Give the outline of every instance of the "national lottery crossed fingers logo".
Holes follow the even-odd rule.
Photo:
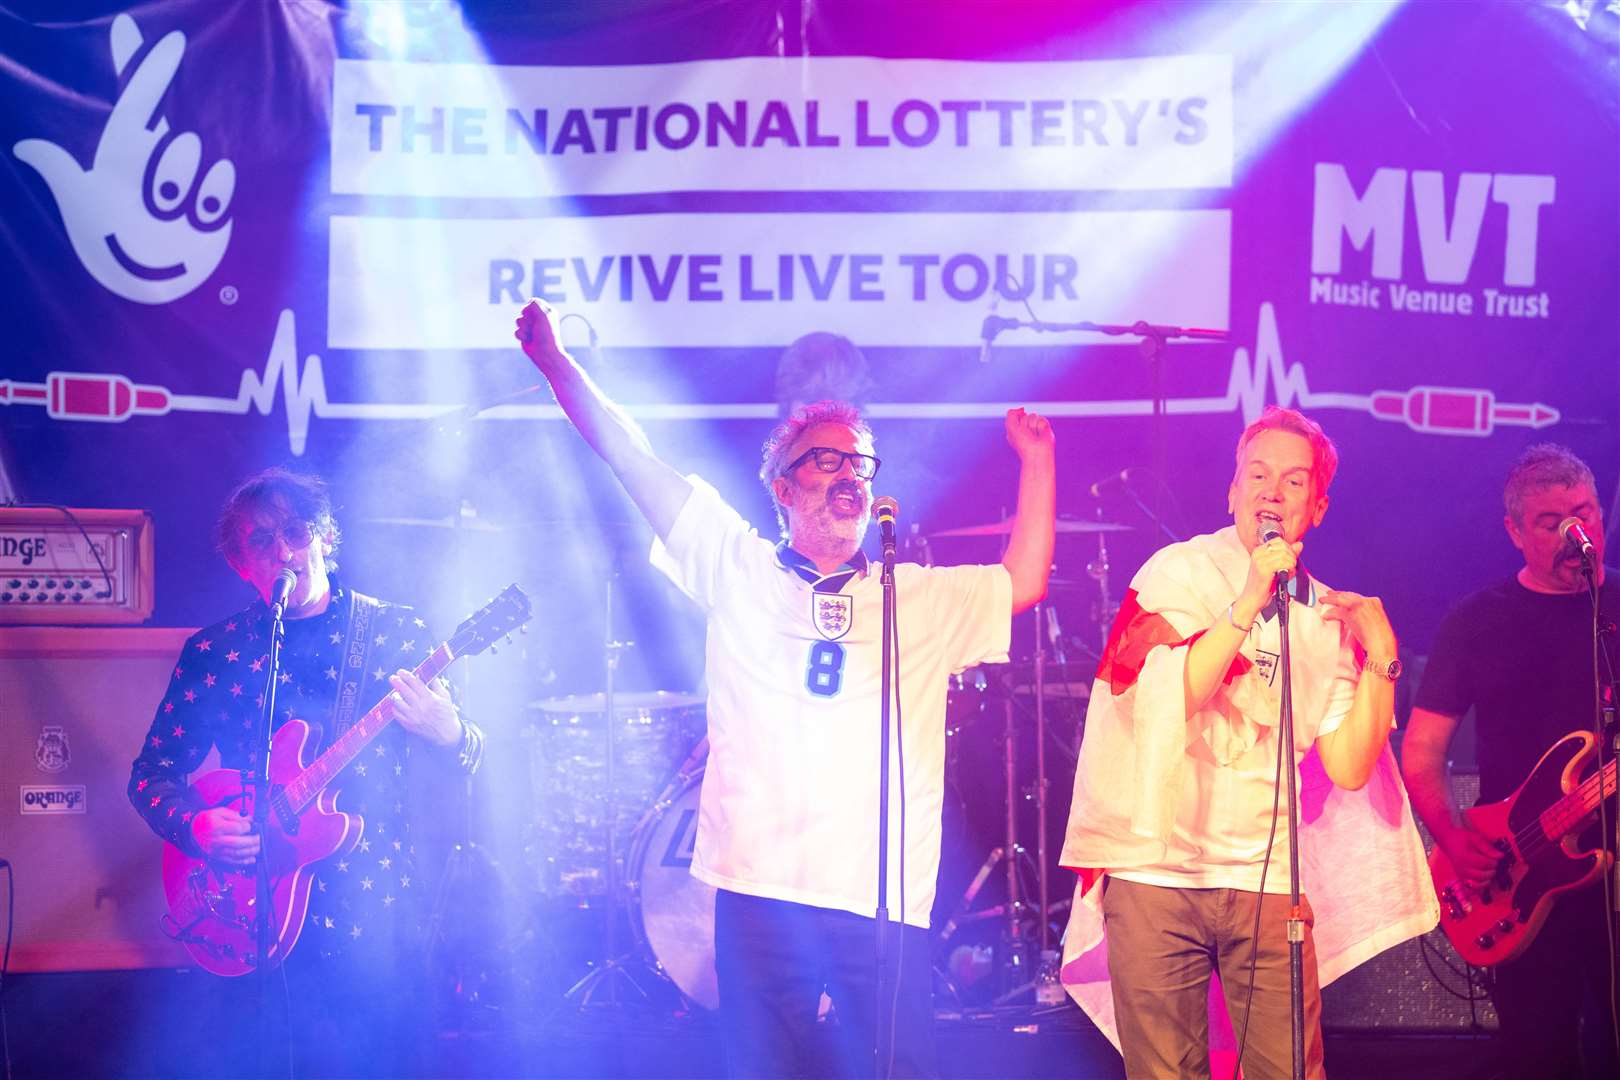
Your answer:
[[[123,82],[87,170],[68,150],[46,139],[28,138],[14,144],[13,154],[40,174],[54,198],[71,245],[86,270],[106,289],[125,299],[144,304],[165,304],[189,294],[219,267],[233,231],[228,215],[236,181],[235,164],[221,157],[203,170],[204,144],[194,131],[175,132],[158,109],[181,63],[187,40],[181,30],[170,31],[142,55],[143,37],[133,18],[119,13],[110,31],[112,61]]]

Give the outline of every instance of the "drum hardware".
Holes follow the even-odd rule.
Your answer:
[[[645,814],[636,831],[627,861],[627,889],[631,931],[644,964],[675,989],[683,1003],[714,1011],[719,1005],[714,938],[715,889],[690,874],[707,743],[703,739]]]
[[[1044,708],[1042,691],[1044,660],[1038,632],[1035,671],[1037,741],[1035,802],[1038,815],[1036,851],[1036,890],[1032,902],[1026,901],[1020,863],[1030,860],[1031,854],[1019,841],[1017,818],[1023,796],[1017,773],[1018,753],[1017,717],[1020,710],[1009,693],[999,699],[1003,714],[1001,771],[1004,799],[1003,836],[1001,842],[991,849],[938,934],[936,942],[944,946],[961,926],[991,918],[1002,919],[999,975],[1003,986],[1011,988],[1003,997],[1017,997],[1034,985],[1030,970],[1031,944],[1045,952],[1050,932],[1046,924],[1047,894],[1045,800],[1046,794]],[[968,910],[998,866],[1005,872],[1007,902],[975,913]],[[1042,923],[1032,940],[1024,925],[1033,913]],[[954,993],[960,990],[950,974],[941,970],[940,976]],[[1037,604],[1037,626],[1044,626],[1044,617]]]
[[[647,967],[636,949],[621,955],[618,944],[618,924],[622,894],[618,864],[617,829],[610,812],[610,824],[607,833],[607,900],[604,924],[602,964],[578,980],[564,995],[564,1000],[576,1003],[582,1009],[600,1002],[596,995],[605,987],[606,1005],[613,1008],[621,1005],[620,985],[624,984],[644,1001],[650,1001],[650,994],[632,969]],[[619,571],[616,565],[604,585],[604,669],[603,714],[606,721],[605,756],[605,778],[610,808],[616,793],[616,755],[617,733],[615,693],[615,677],[621,653],[634,645],[634,641],[617,641],[614,636],[614,593]],[[657,972],[648,972],[655,977],[660,977]]]
[[[1007,536],[1011,534],[1014,518],[1004,518],[998,521],[943,530],[929,534],[929,538],[952,537]],[[1076,533],[1098,533],[1130,531],[1134,526],[1103,521],[1090,521],[1060,517],[1053,525],[1057,534]]]
[[[1035,724],[1036,893],[1033,899],[1038,931],[1033,942],[1025,937],[1024,920],[1030,915],[1019,877],[1019,859],[1028,855],[1019,841],[1017,820],[1020,795],[1017,773],[1017,740],[1016,707],[1010,694],[1003,701],[1003,742],[1004,842],[987,859],[981,877],[999,862],[1005,867],[1007,900],[1004,909],[1002,978],[1009,988],[1002,998],[1007,1001],[1037,987],[1038,972],[1030,972],[1030,945],[1036,944],[1041,965],[1049,965],[1052,953],[1049,920],[1049,898],[1046,743],[1046,702],[1045,685],[1048,638],[1065,664],[1062,635],[1055,616],[1043,599],[1034,605],[1033,677]],[[934,536],[998,536],[1004,548],[1014,523],[1003,508],[1001,521],[937,532]],[[1126,530],[1130,527],[1101,521],[1092,522],[1063,519],[1055,523],[1057,532],[1101,534]],[[960,906],[965,909],[978,889],[971,885]],[[982,887],[983,881],[975,877],[975,886]]]
[[[1108,638],[1112,625],[1114,611],[1109,588],[1110,565],[1105,532],[1099,531],[1097,535],[1097,554],[1086,566],[1087,575],[1096,582],[1098,593],[1093,621],[1099,631],[1099,648],[1106,651]],[[1100,519],[1101,508],[1097,511]]]
[[[527,706],[531,719],[522,732],[528,741],[533,802],[525,843],[533,885],[544,899],[579,908],[602,907],[608,891],[607,832],[614,830],[617,852],[627,852],[640,823],[682,759],[704,735],[703,700],[699,695],[666,691],[636,692],[615,692],[613,717],[606,715],[604,694],[594,693],[544,699]],[[605,748],[608,725],[615,730],[615,782],[610,791],[605,782]]]

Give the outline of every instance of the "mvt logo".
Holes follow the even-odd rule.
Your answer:
[[[234,164],[225,158],[214,162],[199,178],[204,150],[196,132],[173,132],[157,110],[181,62],[187,39],[179,30],[168,33],[130,68],[142,44],[142,35],[131,16],[119,13],[111,27],[111,50],[115,70],[126,77],[105,125],[88,171],[63,147],[41,138],[17,141],[12,152],[39,173],[53,194],[73,249],[89,273],[106,288],[125,299],[148,304],[166,303],[189,294],[217,268],[229,243],[231,224],[226,217],[236,181]]]
[[[1546,292],[1525,293],[1536,285],[1540,212],[1556,200],[1556,179],[1551,175],[1465,172],[1455,176],[1455,199],[1447,206],[1447,176],[1436,171],[1377,168],[1359,195],[1341,163],[1316,164],[1311,245],[1311,302],[1454,315],[1473,315],[1477,307],[1487,316],[1549,317],[1550,298]],[[1489,266],[1479,270],[1492,283],[1479,293],[1444,286],[1463,286],[1471,280],[1490,202],[1505,207],[1505,214],[1492,216],[1503,231],[1503,261],[1499,278]],[[1423,281],[1419,286],[1402,281],[1407,250],[1407,212],[1409,187]],[[1342,280],[1345,241],[1358,252],[1370,249],[1371,280]]]

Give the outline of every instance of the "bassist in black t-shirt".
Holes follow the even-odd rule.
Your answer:
[[[1591,730],[1594,721],[1593,612],[1580,554],[1559,527],[1572,517],[1580,521],[1595,548],[1592,561],[1605,621],[1620,611],[1620,579],[1604,572],[1602,514],[1593,476],[1586,464],[1562,446],[1539,444],[1528,449],[1510,471],[1504,491],[1506,531],[1525,561],[1514,577],[1487,587],[1463,600],[1442,622],[1402,746],[1403,771],[1412,802],[1465,886],[1489,890],[1504,853],[1454,805],[1447,776],[1447,748],[1465,713],[1474,709],[1480,774],[1480,807],[1511,798],[1549,749],[1574,730]],[[1543,926],[1521,953],[1494,966],[1492,998],[1501,1021],[1501,1076],[1616,1077],[1616,1034],[1611,1010],[1604,889],[1594,884],[1558,895]],[[1582,851],[1599,844],[1595,815],[1577,830]],[[1607,682],[1620,657],[1613,634],[1603,638],[1609,656],[1599,673]],[[1607,822],[1613,830],[1613,798]],[[1557,797],[1556,770],[1550,796]]]

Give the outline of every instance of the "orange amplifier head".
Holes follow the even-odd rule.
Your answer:
[[[37,624],[59,625],[132,624],[144,622],[151,616],[154,604],[153,521],[146,511],[21,506],[0,508],[0,625]]]

